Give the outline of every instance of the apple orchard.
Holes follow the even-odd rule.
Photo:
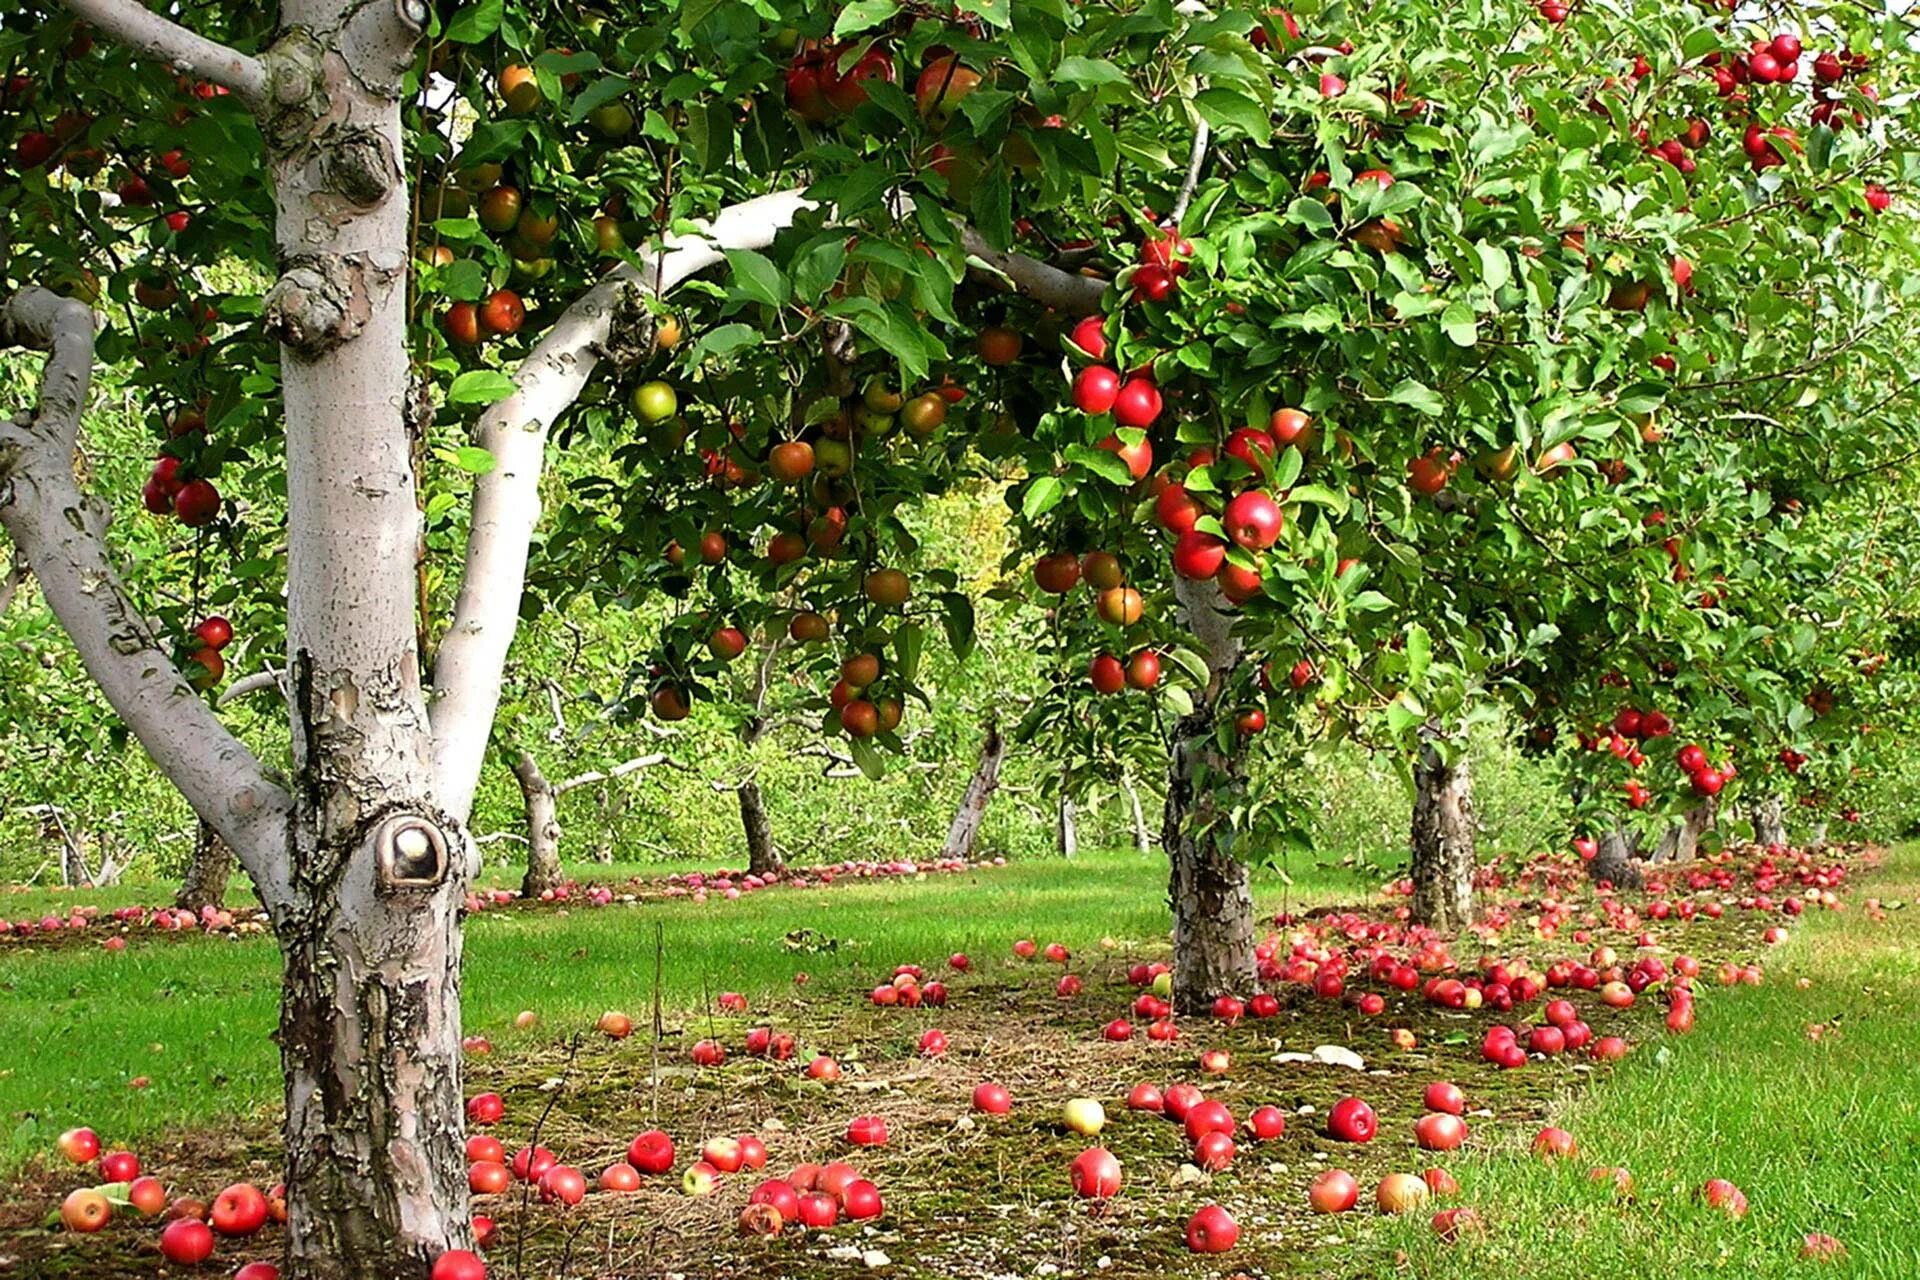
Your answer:
[[[1693,921],[1699,894],[1818,906],[1851,872],[1818,846],[1860,822],[1870,788],[1902,770],[1912,684],[1914,390],[1906,348],[1915,260],[1911,29],[1864,6],[1415,1],[1278,8],[1156,3],[679,0],[630,8],[535,3],[1,4],[5,335],[24,391],[0,433],[0,509],[18,590],[44,603],[115,716],[246,874],[279,948],[284,1170],[271,1196],[239,1182],[197,1213],[169,1211],[131,1153],[67,1218],[76,1234],[151,1212],[172,1265],[284,1220],[283,1249],[247,1279],[520,1275],[473,1200],[516,1199],[517,1227],[677,1171],[674,1138],[651,1124],[590,1188],[558,1143],[500,1144],[501,1096],[463,1084],[463,919],[512,897],[483,888],[473,812],[484,769],[516,754],[498,726],[530,624],[581,603],[660,619],[602,644],[626,714],[667,735],[707,717],[750,747],[784,725],[841,768],[844,808],[947,725],[934,667],[983,671],[983,627],[1015,633],[1038,678],[1007,687],[947,848],[894,858],[963,871],[1003,760],[1045,760],[1037,786],[1063,812],[1122,786],[1157,803],[1172,951],[1130,966],[1127,1015],[1093,1026],[1107,1045],[1258,1023],[1311,996],[1372,1016],[1405,999],[1539,1022],[1471,1029],[1487,1065],[1627,1054],[1630,1029],[1598,1035],[1569,1000],[1582,991],[1614,1013],[1661,995],[1667,1032],[1690,1030],[1699,958],[1635,950],[1646,922]],[[1315,858],[1316,781],[1356,749],[1409,782],[1408,872],[1399,911],[1285,936],[1254,902],[1259,877]],[[857,1166],[889,1141],[880,1098],[829,1160],[760,1184],[737,1218],[756,1237],[884,1219],[880,1186]],[[1493,734],[1547,769],[1556,846],[1508,884],[1481,846],[1472,745]],[[1142,1084],[1124,1107],[1174,1117],[1202,1172],[1288,1132],[1283,1111]],[[551,782],[518,751],[531,835],[525,898],[566,898]],[[141,480],[117,490],[83,429],[106,396],[137,407]],[[759,783],[732,782],[752,861],[717,890],[771,887],[785,875]],[[994,504],[994,545],[964,564],[934,555],[929,509]],[[769,1160],[761,1136],[708,1140],[684,1185],[701,1198]],[[1231,1206],[1206,1202],[1171,1227],[1185,1255],[1248,1249]],[[1071,1160],[1073,1195],[1097,1207],[1145,1172],[1098,1145]],[[1425,1094],[1417,1146],[1451,1152],[1468,1139],[1458,1087]],[[871,994],[872,1015],[944,1004],[946,987],[909,963]],[[1447,1197],[1442,1182],[1397,1171],[1375,1189],[1390,1214]],[[1367,1143],[1376,1113],[1354,1095],[1321,1109],[1333,1140]],[[285,699],[278,736],[242,735],[230,721],[264,690]],[[1352,1173],[1329,1168],[1310,1188],[1315,1210],[1344,1213],[1362,1192]],[[683,1064],[726,1071],[738,1039],[690,1033]],[[1017,1115],[1020,1091],[970,1080],[961,1110]],[[1109,1123],[1088,1081],[1061,1121],[1087,1139]],[[744,1056],[787,1062],[795,1041],[759,1027]],[[1442,1241],[1485,1229],[1464,1204],[1433,1220]],[[1611,946],[1553,940],[1560,927],[1618,931]],[[630,971],[652,971],[655,939],[633,932]],[[1204,1080],[1240,1070],[1223,1047],[1199,1059]],[[803,1075],[831,1084],[842,1067],[823,1050]],[[1566,1157],[1573,1136],[1546,1126],[1535,1146]],[[98,1139],[69,1134],[75,1164],[99,1160]],[[1546,903],[1532,914],[1502,904],[1516,884]],[[943,1059],[948,1032],[930,1028],[914,1052]]]

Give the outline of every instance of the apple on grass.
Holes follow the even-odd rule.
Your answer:
[[[1240,1228],[1227,1211],[1217,1204],[1209,1204],[1196,1212],[1190,1219],[1185,1230],[1185,1241],[1190,1251],[1197,1253],[1223,1253],[1232,1249],[1238,1241]]]
[[[1066,1103],[1062,1113],[1062,1121],[1067,1129],[1084,1137],[1097,1136],[1106,1125],[1106,1117],[1102,1103],[1090,1098],[1075,1098]]]
[[[99,1156],[101,1148],[100,1140],[92,1129],[83,1127],[68,1130],[61,1134],[57,1142],[58,1149],[67,1160],[76,1165],[88,1164]]]
[[[1009,1091],[1005,1087],[993,1082],[983,1082],[974,1089],[972,1096],[972,1104],[975,1110],[989,1114],[1005,1114],[1011,1111],[1012,1102]]]
[[[1338,1168],[1322,1171],[1310,1186],[1309,1197],[1310,1205],[1316,1213],[1329,1214],[1350,1211],[1357,1203],[1359,1192],[1357,1180],[1347,1171]]]
[[[161,1234],[159,1245],[162,1254],[168,1261],[180,1266],[198,1266],[213,1254],[215,1242],[213,1232],[206,1223],[194,1218],[180,1218],[168,1224]]]
[[[102,1230],[112,1218],[112,1207],[106,1196],[96,1189],[83,1188],[72,1191],[62,1203],[59,1216],[65,1228],[73,1232],[89,1234]]]
[[[255,1233],[265,1225],[268,1215],[267,1198],[251,1183],[239,1183],[228,1186],[218,1194],[212,1204],[210,1222],[213,1229],[222,1236],[246,1236]]]

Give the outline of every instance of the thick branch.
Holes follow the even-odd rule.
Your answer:
[[[36,413],[0,425],[0,519],[103,694],[157,764],[199,814],[233,847],[259,889],[262,900],[277,916],[290,901],[286,828],[290,798],[267,779],[262,766],[189,687],[132,601],[109,560],[103,533],[108,513],[80,493],[71,460],[93,370],[94,318],[87,305],[32,288],[0,307],[0,343],[48,351]]]
[[[197,34],[146,7],[138,0],[63,0],[70,11],[125,46],[136,56],[158,59],[191,76],[225,87],[250,104],[261,102],[266,94],[267,70],[260,60]]]
[[[233,682],[219,694],[216,700],[217,705],[223,707],[257,693],[271,689],[285,696],[284,673],[269,667],[259,672],[247,676]]]
[[[558,417],[576,400],[597,365],[616,310],[629,289],[662,296],[683,281],[723,261],[727,249],[763,249],[800,214],[816,207],[796,189],[749,200],[723,210],[701,234],[670,236],[644,268],[624,264],[567,309],[518,370],[514,394],[488,408],[478,424],[476,442],[493,456],[495,466],[478,480],[461,588],[448,632],[441,643],[432,674],[436,700],[432,713],[436,797],[448,813],[463,820],[469,813],[500,696],[501,674],[517,625],[531,539],[540,515],[538,487],[548,434]],[[989,248],[971,227],[959,226],[966,251],[1004,276],[1016,289],[1057,310],[1078,315],[1097,312],[1105,283]]]
[[[968,255],[986,265],[1014,290],[1056,311],[1073,316],[1084,316],[1099,313],[1107,282],[1056,268],[1027,257],[993,249],[971,226],[962,226],[962,244]]]

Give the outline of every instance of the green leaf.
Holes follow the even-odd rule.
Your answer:
[[[1346,515],[1350,502],[1347,494],[1343,491],[1316,484],[1296,486],[1288,492],[1287,499],[1289,503],[1304,503],[1326,507],[1338,518]]]
[[[829,314],[845,320],[895,358],[907,380],[917,380],[927,375],[932,357],[945,355],[945,348],[905,309],[884,306],[870,298],[856,297],[842,300],[829,308]]]
[[[850,744],[851,755],[860,770],[869,780],[878,781],[884,777],[885,770],[884,762],[869,739],[853,738]]]
[[[885,23],[897,13],[899,7],[895,0],[854,0],[840,12],[833,29],[833,35],[837,38],[842,38],[862,32]]]
[[[1511,266],[1509,257],[1504,250],[1483,241],[1475,244],[1475,250],[1480,260],[1482,281],[1488,288],[1498,290],[1511,281]]]
[[[461,470],[477,475],[489,474],[494,468],[497,462],[491,452],[480,447],[468,445],[453,450],[451,459]]]
[[[724,357],[757,344],[761,341],[760,329],[745,323],[735,322],[719,326],[705,333],[693,348],[689,358],[695,362],[706,356]]]
[[[898,675],[908,683],[915,683],[917,677],[925,640],[924,628],[919,623],[907,622],[898,627],[893,638]]]
[[[790,268],[794,294],[803,301],[815,302],[823,298],[840,276],[846,260],[846,237],[838,233],[825,235],[802,249],[795,257]]]
[[[601,77],[570,101],[568,113],[570,121],[577,124],[598,108],[620,98],[628,92],[633,84],[624,76],[606,75]]]
[[[450,404],[490,404],[510,396],[516,388],[512,377],[495,370],[472,370],[459,374],[448,388],[447,399]]]
[[[1161,696],[1175,716],[1184,717],[1193,713],[1194,705],[1190,694],[1183,686],[1170,684],[1162,686]]]
[[[1067,460],[1081,466],[1113,484],[1129,488],[1134,482],[1126,463],[1113,452],[1082,444],[1073,444],[1064,451]]]
[[[1388,393],[1386,400],[1391,403],[1405,405],[1425,414],[1438,416],[1444,409],[1443,402],[1436,392],[1417,380],[1409,378],[1403,380]]]
[[[735,293],[752,301],[775,307],[784,306],[789,296],[788,283],[777,267],[761,253],[745,249],[726,250]]]
[[[1465,348],[1474,346],[1477,341],[1477,318],[1472,308],[1462,301],[1456,300],[1447,306],[1441,318],[1442,331],[1455,345]]]
[[[504,0],[479,0],[479,2],[457,12],[448,24],[445,34],[447,40],[455,43],[470,44],[482,42],[490,38],[499,30],[504,10]]]
[[[971,204],[975,225],[989,245],[1004,252],[1011,244],[1013,239],[1013,219],[1011,211],[1011,186],[1006,164],[995,162],[989,166],[976,183]]]
[[[1081,88],[1095,88],[1105,85],[1131,83],[1126,74],[1112,62],[1075,55],[1062,58],[1053,73],[1053,79],[1058,83],[1068,84]]]
[[[1271,119],[1266,109],[1246,94],[1232,88],[1214,86],[1195,94],[1194,105],[1200,116],[1216,129],[1231,128],[1239,130],[1257,143],[1265,144],[1272,136]]]
[[[1032,480],[1023,496],[1022,511],[1024,518],[1031,522],[1058,505],[1065,495],[1063,485],[1057,477],[1050,475],[1043,475]]]
[[[1292,201],[1287,210],[1288,220],[1314,230],[1330,230],[1334,225],[1334,220],[1326,205],[1318,199],[1303,196]]]
[[[943,621],[949,644],[957,658],[963,660],[972,654],[976,637],[974,605],[971,598],[962,592],[943,593],[939,598],[944,608]]]
[[[1407,661],[1409,682],[1417,682],[1423,678],[1430,666],[1432,648],[1431,637],[1423,625],[1416,622],[1410,624],[1405,633],[1405,654]]]

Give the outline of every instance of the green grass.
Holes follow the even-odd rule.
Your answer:
[[[1911,1201],[1920,1168],[1920,909],[1891,910],[1882,924],[1868,920],[1865,897],[1910,902],[1920,897],[1920,845],[1896,849],[1887,869],[1849,893],[1845,913],[1818,913],[1794,929],[1791,940],[1769,956],[1766,985],[1703,994],[1695,1033],[1633,1055],[1605,1085],[1564,1101],[1555,1117],[1581,1143],[1577,1160],[1549,1170],[1519,1151],[1497,1152],[1457,1169],[1465,1196],[1488,1220],[1491,1234],[1480,1243],[1449,1248],[1432,1241],[1424,1222],[1409,1225],[1414,1273],[1428,1280],[1485,1276],[1494,1262],[1504,1277],[1737,1277],[1748,1280],[1827,1273],[1898,1280],[1920,1277],[1920,1228]],[[1737,1222],[1698,1203],[1697,1189],[1711,1177],[1729,1178],[1748,1194],[1751,1214]],[[1587,1178],[1596,1165],[1626,1166],[1636,1178],[1636,1201],[1619,1205]],[[1808,1232],[1830,1233],[1846,1246],[1850,1258],[1838,1268],[1797,1257]],[[1807,1032],[1812,1022],[1833,1028],[1814,1041]]]
[[[606,1009],[618,1006],[642,1022],[652,995],[656,925],[665,943],[661,1001],[670,1014],[691,1015],[724,989],[757,997],[788,989],[799,971],[826,983],[880,980],[896,963],[936,963],[957,949],[996,963],[1016,936],[1062,941],[1079,953],[1094,952],[1105,937],[1131,943],[1162,937],[1169,926],[1162,857],[1109,852],[1067,862],[1027,862],[975,873],[764,892],[737,901],[484,913],[469,923],[464,991],[466,1029],[489,1036],[500,1050],[588,1026]],[[277,1017],[279,954],[270,940],[226,941],[140,941],[117,955],[90,945],[37,953],[0,951],[0,1177],[47,1149],[58,1132],[77,1123],[95,1127],[107,1143],[130,1143],[171,1129],[278,1109],[281,1094],[277,1051],[268,1038]],[[1258,882],[1262,906],[1356,898],[1374,887],[1338,869],[1302,872],[1290,890],[1267,878]],[[160,887],[131,886],[107,896],[60,894],[60,901],[161,900]],[[825,950],[795,950],[786,938],[800,929],[817,931]],[[516,1032],[511,1021],[522,1008],[538,1011],[542,1024],[531,1033]],[[580,876],[607,880],[609,868],[580,866]],[[25,915],[8,897],[7,914]]]

